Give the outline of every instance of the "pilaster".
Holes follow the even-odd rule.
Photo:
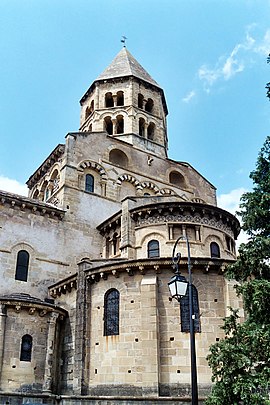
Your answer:
[[[4,304],[0,304],[0,390],[1,388],[1,384],[2,368],[3,364],[4,348],[5,326],[6,328],[6,307]]]
[[[55,341],[56,339],[56,325],[59,314],[55,312],[51,312],[50,315],[48,322],[47,348],[45,362],[44,380],[43,387],[43,391],[51,393],[50,392],[52,391],[53,377],[54,367],[56,359],[55,358],[55,349],[57,342]]]
[[[157,277],[153,275],[144,275],[144,276],[141,282],[141,302],[142,304],[141,321],[142,361],[143,361],[142,367],[143,371],[143,390],[146,395],[159,396],[159,331],[158,324],[159,326],[157,308],[158,308],[157,301]]]

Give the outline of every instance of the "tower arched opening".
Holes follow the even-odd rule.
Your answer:
[[[118,91],[117,94],[117,106],[124,106],[124,92],[122,91]]]
[[[155,129],[155,125],[154,123],[150,123],[147,129],[147,138],[150,140],[154,140]]]
[[[114,134],[113,133],[113,124],[111,118],[112,117],[107,116],[109,117],[105,117],[104,122],[104,130],[110,135]]]
[[[109,92],[105,94],[105,107],[109,108],[110,107],[114,107],[114,102],[113,97],[111,92]]]

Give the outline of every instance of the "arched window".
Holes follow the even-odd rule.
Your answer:
[[[155,125],[154,123],[150,123],[147,129],[147,138],[150,140],[154,140]]]
[[[120,296],[119,291],[115,289],[110,289],[112,290],[107,291],[104,297],[104,336],[119,335],[119,300]]]
[[[220,250],[219,245],[215,242],[211,242],[210,246],[210,250],[211,258],[220,258]]]
[[[89,174],[86,174],[85,179],[85,191],[90,192],[94,192],[94,179],[93,175]]]
[[[139,135],[143,137],[145,136],[145,122],[144,118],[139,118]]]
[[[128,158],[126,154],[122,151],[118,149],[112,149],[109,154],[109,159],[111,163],[124,167],[127,167],[128,165]]]
[[[117,119],[116,128],[116,133],[119,134],[123,134],[124,132],[124,119],[122,115],[119,115],[115,118]]]
[[[187,291],[185,296],[181,297],[180,302],[181,325],[181,331],[184,332],[189,332],[190,330],[189,313],[189,288],[187,288]],[[192,286],[193,304],[193,313],[195,317],[194,322],[194,330],[195,332],[199,332],[201,331],[200,324],[200,317],[199,308],[198,293],[196,288],[193,284]]]
[[[17,280],[24,281],[26,282],[28,277],[29,257],[29,253],[28,252],[24,250],[20,250],[17,255],[16,271],[15,275],[15,279]]]
[[[104,128],[106,132],[110,135],[114,134],[113,133],[113,126],[112,122],[111,117],[105,117],[104,122]]]
[[[142,109],[143,109],[143,102],[144,98],[142,94],[138,94],[138,107]]]
[[[91,114],[90,108],[87,106],[85,113],[85,119],[87,119]]]
[[[105,94],[105,107],[114,107],[114,102],[113,97],[111,92],[109,92]]]
[[[153,110],[153,106],[154,104],[152,99],[150,98],[149,97],[145,105],[145,109],[146,111],[151,113]]]
[[[31,361],[32,343],[32,337],[29,335],[27,334],[22,337],[21,344],[20,361],[25,361],[29,362]]]
[[[94,110],[94,100],[92,100],[90,106],[90,112],[91,114]]]
[[[147,246],[148,258],[160,257],[159,241],[155,240],[150,240],[152,241],[149,241]]]
[[[169,175],[169,182],[174,185],[178,187],[180,187],[184,188],[186,186],[185,181],[185,180],[184,176],[180,173],[176,171],[171,171]]]
[[[117,94],[117,106],[123,106],[124,104],[124,95],[123,91],[118,91]]]

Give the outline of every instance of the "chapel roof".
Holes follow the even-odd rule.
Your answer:
[[[125,46],[123,47],[113,60],[109,66],[100,74],[96,80],[104,80],[116,78],[120,77],[133,76],[145,81],[146,82],[151,84],[160,88],[158,84],[130,53]]]

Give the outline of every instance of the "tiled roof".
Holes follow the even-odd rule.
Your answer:
[[[116,56],[111,63],[96,80],[102,80],[111,79],[119,77],[133,76],[143,80],[155,86],[160,87],[158,84],[148,73],[137,61],[124,46]]]

